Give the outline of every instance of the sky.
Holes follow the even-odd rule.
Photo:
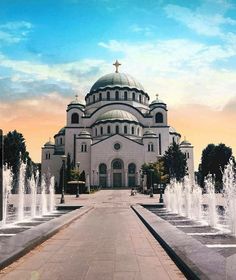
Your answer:
[[[100,77],[115,70],[112,64],[117,58],[121,63],[120,72],[129,73],[141,83],[152,100],[158,92],[160,98],[168,104],[169,123],[183,136],[195,146],[195,170],[199,164],[202,150],[210,143],[224,143],[232,148],[236,156],[236,0],[122,0],[0,0],[0,127],[6,132],[15,129],[23,134],[26,140],[27,148],[33,160],[39,163],[41,156],[41,148],[46,141],[65,125],[66,106],[77,93],[82,101],[93,84]]]

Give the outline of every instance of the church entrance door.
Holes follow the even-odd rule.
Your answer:
[[[123,182],[124,175],[123,177],[124,171],[124,165],[122,160],[120,159],[114,159],[112,162],[111,166],[112,174],[112,181],[113,179],[112,186],[115,187],[121,187],[124,185]]]
[[[122,174],[120,173],[113,173],[113,187],[121,187],[122,185]]]

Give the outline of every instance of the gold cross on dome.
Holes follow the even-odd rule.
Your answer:
[[[156,94],[156,100],[158,100],[159,94]]]
[[[116,67],[116,71],[114,72],[118,73],[118,69],[121,64],[122,63],[117,62],[119,61],[117,59],[116,61],[113,65]]]
[[[75,100],[78,101],[78,94],[75,95]]]

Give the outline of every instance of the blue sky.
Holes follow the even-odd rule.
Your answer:
[[[10,80],[2,81],[4,89],[1,97],[7,100],[12,98],[12,94],[7,92],[8,87],[15,87],[16,93],[15,98],[18,99],[31,97],[27,90],[27,84],[30,79],[29,88],[34,80],[38,84],[36,92],[32,91],[32,96],[45,93],[46,84],[53,85],[66,97],[70,90],[75,91],[77,86],[76,77],[80,80],[82,96],[84,91],[88,90],[91,83],[105,71],[112,72],[112,67],[107,67],[118,57],[123,63],[123,70],[127,71],[143,67],[145,73],[135,72],[145,85],[148,68],[155,73],[147,74],[170,77],[183,71],[196,71],[196,67],[209,67],[213,70],[235,70],[236,14],[235,1],[218,0],[192,1],[142,1],[136,0],[124,1],[102,0],[98,1],[66,0],[20,0],[16,1],[8,0],[1,0],[0,5],[0,52],[3,62],[0,66],[0,76],[6,78],[12,78],[12,74],[17,76],[12,86]],[[151,85],[148,80],[147,90],[151,93],[158,84],[158,80]],[[57,66],[67,77],[60,76],[53,72]],[[158,68],[158,59],[164,56],[170,55],[166,62],[161,61]],[[31,65],[32,71],[25,69],[27,63]],[[181,57],[175,57],[175,50],[178,56],[181,52]],[[40,83],[42,83],[42,91],[40,92]],[[132,52],[132,60],[128,60]],[[228,93],[230,99],[233,93]]]
[[[77,92],[82,99],[95,81],[101,76],[114,71],[112,64],[115,59],[119,59],[122,65],[120,70],[128,73],[139,79],[153,100],[157,92],[173,110],[182,110],[188,106],[201,106],[206,107],[213,112],[233,113],[236,120],[236,0],[184,0],[178,1],[152,0],[115,0],[0,0],[0,116],[6,127],[11,127],[9,123],[17,118],[32,117],[32,111],[37,111],[42,105],[50,104],[50,112],[52,120],[59,108],[64,109],[65,105]],[[12,104],[16,109],[12,112]]]

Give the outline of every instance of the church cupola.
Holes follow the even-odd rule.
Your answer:
[[[75,99],[71,102],[68,104],[67,109],[67,125],[70,126],[78,126],[80,123],[81,125],[81,118],[84,114],[84,111],[85,105],[84,105],[78,101],[78,95],[75,95]]]
[[[150,109],[150,115],[154,116],[153,117],[153,124],[157,126],[166,126],[167,124],[167,106],[165,102],[159,99],[159,95],[157,93],[156,98],[156,100],[155,100],[149,105]]]

